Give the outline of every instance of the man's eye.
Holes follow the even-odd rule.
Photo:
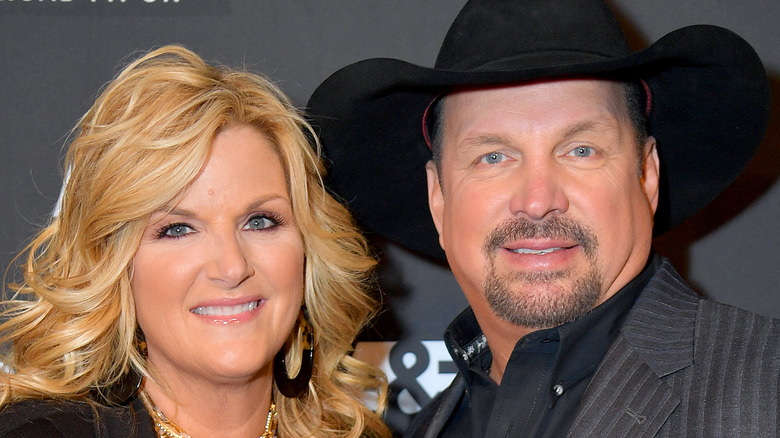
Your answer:
[[[261,230],[269,228],[278,225],[278,222],[275,220],[266,216],[253,216],[249,220],[245,226],[245,229],[256,230]]]
[[[576,157],[588,157],[592,155],[593,153],[593,148],[586,146],[580,146],[575,148],[569,153],[572,155]]]
[[[165,226],[157,232],[159,238],[167,237],[170,238],[177,238],[182,237],[194,231],[189,225],[177,223]]]
[[[493,152],[483,156],[480,162],[488,164],[495,164],[499,163],[503,161],[507,158],[504,154],[497,152]]]

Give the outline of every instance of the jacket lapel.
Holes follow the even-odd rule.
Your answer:
[[[569,434],[570,437],[608,437],[612,436],[653,437],[679,403],[680,398],[669,385],[663,382],[637,354],[633,353],[625,338],[621,337],[606,358],[610,361],[598,371],[585,394]]]
[[[611,436],[654,437],[682,399],[664,379],[692,365],[698,299],[671,266],[668,260],[664,260],[660,268],[642,292],[627,318],[619,335],[602,362],[582,399],[579,410],[569,433],[569,437],[607,437]]]
[[[458,373],[452,383],[441,395],[440,399],[436,401],[438,404],[432,414],[423,420],[426,424],[425,426],[419,425],[410,428],[410,430],[423,430],[426,432],[422,435],[416,435],[420,438],[436,438],[444,428],[465,392],[466,386],[465,380],[462,375]],[[415,419],[415,424],[420,420]],[[406,434],[405,437],[410,435]]]

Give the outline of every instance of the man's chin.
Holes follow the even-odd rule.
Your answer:
[[[574,281],[569,281],[567,272],[553,272],[535,273],[523,279],[516,279],[507,285],[501,278],[493,277],[494,281],[488,280],[485,285],[485,296],[493,312],[498,318],[519,326],[537,329],[555,327],[574,320],[593,309],[597,305],[600,295],[601,283],[596,275],[591,272]]]

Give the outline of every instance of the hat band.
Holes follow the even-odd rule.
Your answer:
[[[429,102],[425,109],[422,119],[422,131],[424,139],[427,145],[429,150],[432,150],[432,140],[430,137],[428,124],[429,122],[428,116],[430,111],[434,105],[440,98],[444,96],[445,91],[441,91]]]
[[[648,84],[643,79],[639,79],[639,81],[643,87],[645,92],[645,115],[649,117],[652,109],[652,95],[651,90]]]

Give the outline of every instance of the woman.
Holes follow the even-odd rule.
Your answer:
[[[386,383],[380,371],[349,356],[354,339],[376,304],[363,291],[374,262],[367,255],[365,241],[355,229],[347,212],[322,188],[320,159],[311,145],[312,131],[284,95],[268,81],[250,73],[211,66],[184,48],[169,45],[134,61],[110,83],[80,122],[65,161],[69,172],[58,214],[27,248],[23,283],[12,286],[18,296],[5,303],[0,341],[12,348],[3,360],[13,372],[0,374],[0,436],[181,436],[206,437],[389,436],[379,416],[360,403],[365,390],[377,391],[382,412]]]

